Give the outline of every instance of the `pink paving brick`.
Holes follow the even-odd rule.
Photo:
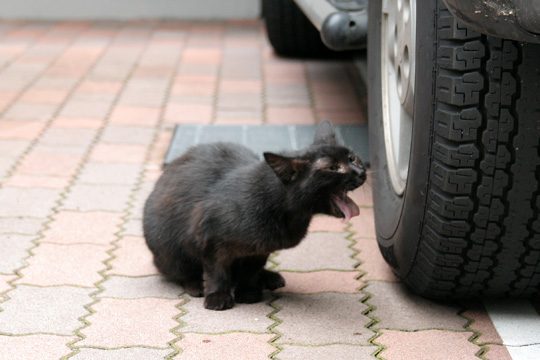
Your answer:
[[[488,343],[495,344],[502,344],[503,342],[497,331],[494,326],[488,314],[484,308],[481,304],[474,304],[470,309],[466,311],[462,314],[464,317],[472,319],[472,322],[469,327],[477,331],[481,334],[476,341],[477,343],[482,344]]]
[[[82,184],[100,184],[127,185],[132,186],[137,182],[141,169],[139,164],[104,163],[88,162],[83,168],[78,178],[78,182]]]
[[[81,156],[70,154],[63,154],[44,147],[39,149],[35,149],[24,158],[17,169],[17,174],[36,175],[40,176],[43,175],[54,176],[69,177],[74,173],[78,165],[81,160]]]
[[[360,215],[351,219],[352,229],[354,233],[355,233],[357,237],[368,238],[375,238],[375,225],[374,218],[373,209],[369,208],[360,208]]]
[[[408,360],[412,359],[421,360],[445,360],[454,359],[458,360],[473,359],[477,359],[476,353],[481,349],[467,340],[473,334],[469,332],[455,332],[440,330],[428,330],[413,332],[394,331],[386,330],[374,341],[386,347],[380,355],[385,359],[400,360]]]
[[[123,124],[135,126],[140,126],[153,127],[157,123],[160,112],[160,109],[151,107],[132,106],[124,105],[120,105],[115,107],[110,117],[110,122],[114,124]]]
[[[146,147],[141,145],[112,144],[98,144],[93,150],[90,156],[90,160],[98,162],[121,163],[143,163],[146,153]]]
[[[8,282],[15,279],[17,277],[14,275],[6,275],[0,274],[0,293],[1,293],[11,288],[11,287]]]
[[[222,80],[219,85],[219,92],[238,93],[262,93],[262,84],[260,80]]]
[[[32,217],[43,218],[48,216],[52,211],[54,205],[58,198],[59,192],[57,189],[46,189],[22,188],[4,187],[0,189],[0,217]]]
[[[361,263],[359,269],[365,273],[362,279],[366,281],[373,280],[389,281],[393,282],[398,281],[391,268],[383,258],[379,249],[376,238],[360,238],[355,235],[353,238],[357,241],[353,247],[359,252],[356,257]]]
[[[5,185],[13,187],[28,188],[39,188],[58,189],[62,189],[68,186],[70,179],[69,177],[49,176],[23,175],[19,175],[17,174],[12,176],[5,181]]]
[[[36,121],[16,121],[0,120],[0,139],[11,139],[30,140],[35,138],[40,132],[44,128],[44,123]]]
[[[130,236],[125,236],[118,243],[119,248],[115,252],[115,259],[111,262],[112,266],[111,274],[131,276],[142,276],[160,274],[153,263],[153,258],[151,253],[142,237]]]
[[[318,215],[312,218],[308,231],[311,232],[341,232],[345,231],[346,224],[341,221],[341,219],[335,218],[330,216],[322,215]]]
[[[85,339],[77,345],[85,346],[108,347],[146,346],[165,347],[175,336],[169,331],[174,327],[178,326],[177,322],[172,318],[180,313],[176,306],[181,300],[144,298],[140,299],[102,299],[93,306],[95,313],[87,318],[91,322],[91,326],[80,331],[85,335]]]
[[[66,128],[89,129],[97,129],[101,127],[103,123],[102,119],[94,118],[90,118],[68,117],[57,117],[54,121],[51,128]]]
[[[29,266],[22,270],[23,278],[17,283],[22,283],[42,286],[65,285],[71,285],[91,287],[102,278],[98,272],[106,267],[102,262],[108,258],[106,248],[94,245],[79,244],[75,245],[64,245],[44,243],[33,249],[34,256],[28,259]]]
[[[355,271],[319,271],[306,273],[294,272],[285,272],[280,272],[286,281],[286,286],[278,290],[281,292],[285,292],[305,294],[309,294],[325,292],[357,293],[362,284],[358,279],[359,273]]]
[[[510,355],[507,349],[504,345],[492,345],[490,344],[487,348],[487,353],[483,357],[489,360],[513,360],[513,359]]]
[[[52,360],[58,359],[70,352],[66,344],[74,339],[74,337],[67,336],[45,335],[38,335],[14,336],[0,336],[0,359],[4,360],[13,359],[15,354],[17,359],[29,359]]]
[[[150,129],[141,127],[133,126],[123,126],[111,125],[106,128],[102,134],[100,141],[104,143],[119,144],[133,144],[148,145],[152,142],[154,135],[154,129]]]
[[[220,360],[236,360],[241,358],[253,360],[262,359],[268,359],[271,353],[277,350],[269,343],[275,335],[269,334],[233,333],[218,335],[211,335],[186,333],[178,344],[183,350],[175,359],[184,360],[215,359],[218,353]]]
[[[116,234],[119,230],[119,226],[121,222],[121,213],[105,212],[86,212],[60,211],[54,215],[54,220],[50,223],[41,240],[43,242],[49,242],[59,244],[76,244],[87,243],[92,244],[107,245],[116,239]]]
[[[281,107],[274,106],[266,108],[266,118],[268,123],[273,124],[311,124],[315,123],[314,115],[312,109],[308,107]]]
[[[165,111],[165,120],[169,123],[194,123],[203,124],[210,123],[212,119],[212,114],[213,110],[211,106],[203,105],[187,104],[183,105],[175,104],[169,104]]]
[[[131,191],[130,186],[113,184],[77,184],[71,188],[62,207],[63,209],[79,211],[101,211],[122,212],[126,207]]]
[[[21,97],[21,101],[25,101],[37,103],[60,104],[68,95],[66,91],[51,89],[52,90],[36,89],[31,89],[24,93],[25,94]]]
[[[92,142],[97,132],[93,129],[65,128],[50,128],[40,137],[41,144],[57,147],[68,146],[77,147],[81,147],[85,148]]]

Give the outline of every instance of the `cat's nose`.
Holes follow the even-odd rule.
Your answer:
[[[352,165],[351,168],[354,175],[353,181],[354,181],[355,188],[362,185],[366,180],[366,171],[363,165]]]

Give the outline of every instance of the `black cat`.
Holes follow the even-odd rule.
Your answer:
[[[264,162],[248,149],[237,144],[219,143],[195,146],[167,167],[147,200],[144,211],[144,234],[148,246],[153,253],[155,265],[165,276],[181,285],[192,296],[204,296],[206,309],[221,310],[231,308],[235,303],[253,303],[261,300],[263,288],[273,290],[286,285],[282,275],[263,269],[269,254],[277,250],[294,247],[304,238],[313,215],[323,213],[348,220],[359,213],[358,206],[345,194],[364,183],[366,176],[362,162],[348,149],[337,144],[331,123],[323,122],[318,127],[313,144],[305,150],[283,155],[264,153]]]

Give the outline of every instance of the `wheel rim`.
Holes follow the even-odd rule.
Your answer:
[[[382,103],[384,136],[388,169],[393,189],[398,195],[402,195],[405,189],[408,174],[411,145],[414,99],[416,19],[416,0],[382,0],[381,41]]]

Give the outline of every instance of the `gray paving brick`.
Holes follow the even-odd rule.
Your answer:
[[[20,188],[10,188],[6,187],[1,189],[0,190],[0,204],[3,204],[0,208],[0,217],[29,217],[44,218],[48,216],[59,194],[59,190]]]
[[[8,218],[0,218],[0,234],[26,234],[30,235],[37,234],[40,230],[43,224],[48,219],[26,218],[22,218],[10,217]]]
[[[213,125],[211,126],[205,126],[202,131],[199,139],[199,143],[222,142],[227,142],[242,143],[243,129],[241,126],[214,125]]]
[[[34,236],[6,234],[0,234],[0,273],[11,273],[24,264],[23,259],[28,256],[27,250],[32,246],[32,240],[36,237]]]
[[[372,354],[378,349],[374,346],[363,346],[349,345],[333,344],[335,345],[315,346],[306,346],[284,345],[282,351],[278,354],[277,359],[282,360],[302,360],[309,359],[313,360],[334,359],[339,360],[352,359],[359,360],[376,359]]]
[[[246,146],[253,150],[257,154],[261,154],[266,151],[277,152],[293,149],[291,144],[289,131],[287,126],[282,126],[266,125],[264,126],[251,126],[247,128],[246,141]]]
[[[103,284],[105,291],[99,295],[101,297],[132,298],[152,297],[176,299],[184,291],[180,286],[167,281],[163,277],[159,275],[158,276],[138,277],[130,277],[112,276]]]
[[[402,284],[396,283],[371,281],[365,290],[373,295],[368,302],[377,308],[372,314],[380,321],[375,326],[380,328],[406,330],[410,331],[414,330],[429,329],[443,329],[462,330],[467,322],[463,317],[456,315],[460,309],[456,306],[443,305],[420,297],[413,294],[406,290]]]
[[[348,247],[350,243],[345,237],[344,233],[309,233],[307,237],[295,248],[280,251],[275,260],[279,265],[278,270],[308,271],[323,270],[353,270],[356,261],[351,258],[352,252]]]
[[[80,352],[71,359],[80,360],[135,360],[163,359],[167,355],[171,353],[171,349],[157,350],[159,349],[140,348],[134,347],[132,348],[106,350],[86,348],[82,348]]]
[[[81,326],[78,318],[86,313],[83,305],[90,303],[89,293],[94,290],[64,286],[43,288],[19,285],[16,289],[9,293],[10,299],[1,305],[4,311],[0,312],[0,332],[16,334],[22,334],[42,332],[63,335],[71,335],[74,330]]]
[[[273,322],[267,316],[273,309],[264,302],[253,304],[236,304],[233,308],[226,311],[210,311],[204,308],[203,303],[203,298],[190,298],[189,302],[182,307],[188,312],[181,318],[186,324],[180,331],[185,332],[219,333],[230,331],[241,331],[264,332]]]
[[[375,334],[365,327],[371,320],[362,313],[368,308],[361,301],[362,295],[341,294],[333,293],[322,293],[310,295],[287,294],[276,301],[275,305],[281,309],[275,316],[283,321],[275,328],[282,336],[277,343],[301,345],[318,345],[334,343],[343,343],[363,345],[369,345],[368,340]]]

